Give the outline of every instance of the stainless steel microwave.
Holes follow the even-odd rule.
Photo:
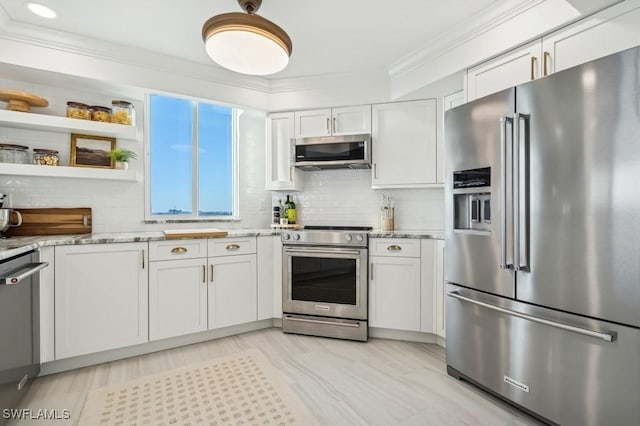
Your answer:
[[[342,168],[361,169],[367,169],[371,168],[371,134],[359,134],[357,135],[347,135],[327,137],[321,137],[303,138],[295,139],[292,145],[292,162],[295,167],[306,171],[326,169],[338,169]]]

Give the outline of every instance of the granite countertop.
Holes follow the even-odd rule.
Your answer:
[[[160,241],[166,239],[162,231],[144,231],[140,232],[83,234],[69,235],[51,235],[8,238],[0,241],[0,260],[5,259],[33,250],[48,246],[114,243]],[[407,230],[383,231],[374,229],[369,234],[369,238],[403,238],[426,239],[444,239],[444,232],[440,230]],[[243,237],[279,235],[282,231],[278,229],[260,229],[254,230],[238,229],[228,231],[227,237]],[[188,237],[188,239],[195,238],[209,238],[207,237]]]

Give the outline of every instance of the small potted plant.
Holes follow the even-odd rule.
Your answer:
[[[128,161],[131,159],[136,159],[137,157],[135,152],[124,148],[117,148],[109,152],[108,156],[115,161],[115,168],[124,170],[128,169]]]

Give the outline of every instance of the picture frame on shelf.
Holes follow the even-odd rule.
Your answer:
[[[115,165],[115,161],[109,156],[109,152],[115,149],[116,145],[116,138],[109,137],[79,134],[71,133],[70,165],[74,167],[81,167],[102,168],[113,169]]]

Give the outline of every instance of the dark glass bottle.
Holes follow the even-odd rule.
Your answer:
[[[296,206],[292,196],[288,195],[287,194],[287,199],[285,203],[286,218],[288,219],[288,223],[291,224],[295,224],[296,222]]]

